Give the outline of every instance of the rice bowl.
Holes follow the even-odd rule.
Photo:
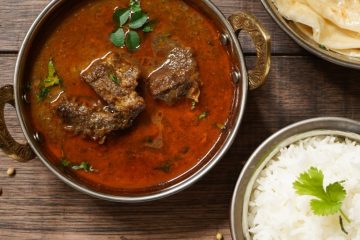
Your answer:
[[[254,240],[281,239],[303,240],[318,239],[344,239],[360,240],[360,218],[359,214],[360,210],[360,145],[356,142],[346,138],[345,139],[334,136],[319,136],[308,138],[301,140],[281,149],[279,153],[273,157],[269,163],[262,171],[256,181],[249,206],[249,230]],[[349,235],[344,234],[339,227],[339,219],[337,215],[322,217],[314,215],[310,208],[309,201],[310,197],[301,197],[295,194],[292,184],[300,173],[305,171],[312,166],[318,167],[324,171],[326,184],[336,181],[345,181],[344,184],[347,194],[343,207],[347,213],[352,222],[345,225]]]
[[[243,168],[234,190],[231,207],[231,232],[233,240],[275,239],[279,240],[286,239],[326,240],[343,239],[359,240],[359,219],[355,216],[359,211],[359,177],[353,178],[349,172],[360,173],[358,155],[360,139],[360,122],[344,118],[328,117],[322,117],[302,121],[288,126],[278,131],[263,142],[250,157]],[[344,234],[340,228],[339,215],[324,217],[315,216],[310,210],[310,197],[296,195],[293,186],[294,180],[305,170],[311,166],[318,168],[324,172],[324,181],[320,189],[327,191],[329,182],[346,180],[342,182],[346,191],[340,210],[346,213],[351,220],[351,224],[344,222],[344,226],[350,235]],[[286,179],[281,181],[273,181],[270,186],[265,186],[270,193],[279,186],[281,198],[275,198],[276,204],[264,198],[255,201],[255,197],[259,196],[259,192],[253,190],[265,188],[258,183],[264,184],[262,178],[278,167],[282,170]],[[322,151],[326,154],[322,157],[316,156],[314,160],[303,161],[306,155],[301,158],[295,154],[291,155],[288,148],[292,145],[291,151],[303,152],[304,148],[314,150],[313,144],[319,141],[325,146],[331,149]],[[334,147],[344,146],[357,149],[354,158],[342,156],[348,160],[344,166],[338,167],[332,163],[327,163],[328,158],[341,159],[335,154],[331,154],[330,150],[341,152]],[[280,162],[281,154],[287,154],[292,157],[292,166],[280,165],[272,166],[273,162]],[[267,204],[267,217],[265,209],[256,217],[255,210],[261,209],[256,205],[262,202]],[[263,231],[265,236],[256,235],[256,230],[259,234],[262,228],[267,229]],[[322,231],[335,231],[327,235]],[[303,234],[303,228],[310,234]],[[266,220],[270,222],[270,226],[266,226]],[[288,206],[295,206],[295,210]],[[307,155],[313,155],[310,151]],[[276,225],[282,229],[276,229]]]

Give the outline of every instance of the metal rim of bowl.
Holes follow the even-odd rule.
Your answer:
[[[247,212],[248,214],[248,204],[253,190],[253,186],[256,180],[258,175],[272,158],[280,149],[300,140],[309,137],[327,135],[332,135],[346,137],[360,142],[360,122],[346,118],[330,117],[321,117],[306,120],[295,123],[284,128],[275,133],[264,141],[253,153],[249,158],[244,167],[238,179],[233,193],[230,212],[231,233],[234,240],[252,240],[248,231]]]
[[[356,69],[360,69],[360,58],[353,58],[357,60],[355,61],[351,60],[351,57],[327,50],[320,48],[318,43],[313,40],[306,40],[296,32],[293,28],[289,26],[288,20],[281,16],[276,7],[271,0],[261,0],[262,3],[267,12],[269,13],[275,22],[279,25],[281,29],[289,35],[295,42],[308,51],[321,58],[325,60],[341,66]]]
[[[213,168],[221,159],[229,149],[234,141],[244,114],[248,90],[248,77],[244,57],[236,35],[232,27],[228,21],[218,8],[209,0],[203,0],[204,2],[214,14],[218,16],[225,26],[230,40],[232,42],[234,51],[236,51],[239,57],[239,64],[241,68],[242,79],[240,84],[241,90],[240,89],[241,96],[238,113],[232,129],[222,148],[215,154],[210,162],[186,179],[162,191],[160,191],[150,195],[132,196],[130,197],[107,194],[98,192],[69,179],[47,161],[45,155],[38,149],[33,144],[34,139],[30,135],[23,118],[23,114],[20,107],[19,107],[22,100],[22,96],[21,87],[19,83],[20,72],[23,71],[23,58],[26,58],[29,50],[29,46],[36,35],[38,30],[43,26],[43,20],[50,14],[54,14],[51,12],[64,2],[57,0],[52,0],[43,10],[38,16],[31,26],[21,46],[16,62],[14,80],[14,91],[16,111],[21,127],[26,139],[35,153],[41,161],[55,176],[74,189],[96,198],[116,202],[133,203],[146,202],[161,199],[167,197],[185,189],[196,182]]]

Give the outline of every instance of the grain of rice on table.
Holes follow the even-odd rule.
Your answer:
[[[305,139],[297,142],[281,150],[269,163],[260,174],[255,184],[249,207],[249,230],[254,240],[360,240],[360,144],[348,139],[342,139],[332,136],[320,136]],[[323,217],[314,215],[310,207],[310,201],[314,197],[297,195],[292,184],[302,172],[306,171],[311,167],[316,167],[324,172],[324,186],[337,181],[345,181],[343,185],[347,192],[342,208],[351,220],[351,224],[345,222],[344,226],[348,232],[348,236],[341,231],[339,224],[339,214]]]

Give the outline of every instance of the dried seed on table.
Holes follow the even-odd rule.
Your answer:
[[[7,173],[8,176],[11,177],[15,176],[16,172],[15,168],[8,168]]]
[[[223,240],[224,239],[222,234],[219,232],[216,234],[216,240]]]

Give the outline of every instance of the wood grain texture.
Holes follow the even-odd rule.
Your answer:
[[[0,151],[0,186],[3,190],[3,194],[0,198],[0,239],[9,240],[21,239],[30,240],[48,239],[55,240],[118,240],[157,239],[161,240],[186,239],[213,240],[218,231],[222,232],[226,240],[231,239],[229,225],[229,211],[232,192],[239,174],[244,163],[257,146],[271,134],[291,123],[308,118],[322,116],[339,116],[360,120],[360,72],[339,67],[326,62],[306,53],[294,44],[270,19],[258,1],[236,0],[216,0],[215,2],[226,15],[237,10],[243,9],[252,12],[262,20],[272,34],[274,55],[269,80],[263,87],[249,94],[247,109],[240,131],[231,149],[215,168],[198,182],[186,190],[168,198],[156,202],[130,205],[106,202],[89,197],[70,188],[59,180],[37,159],[25,164],[17,163],[11,160]],[[0,54],[0,85],[11,84],[16,56],[20,43],[32,21],[48,1],[44,0],[26,0],[22,1],[0,0],[0,49],[7,54]],[[9,106],[6,110],[8,127],[17,140],[24,139],[14,110]],[[18,170],[14,179],[6,176],[7,167],[14,167]],[[249,55],[246,59],[250,66],[255,61],[255,57]],[[245,42],[244,47],[248,53],[252,53],[250,44]]]

